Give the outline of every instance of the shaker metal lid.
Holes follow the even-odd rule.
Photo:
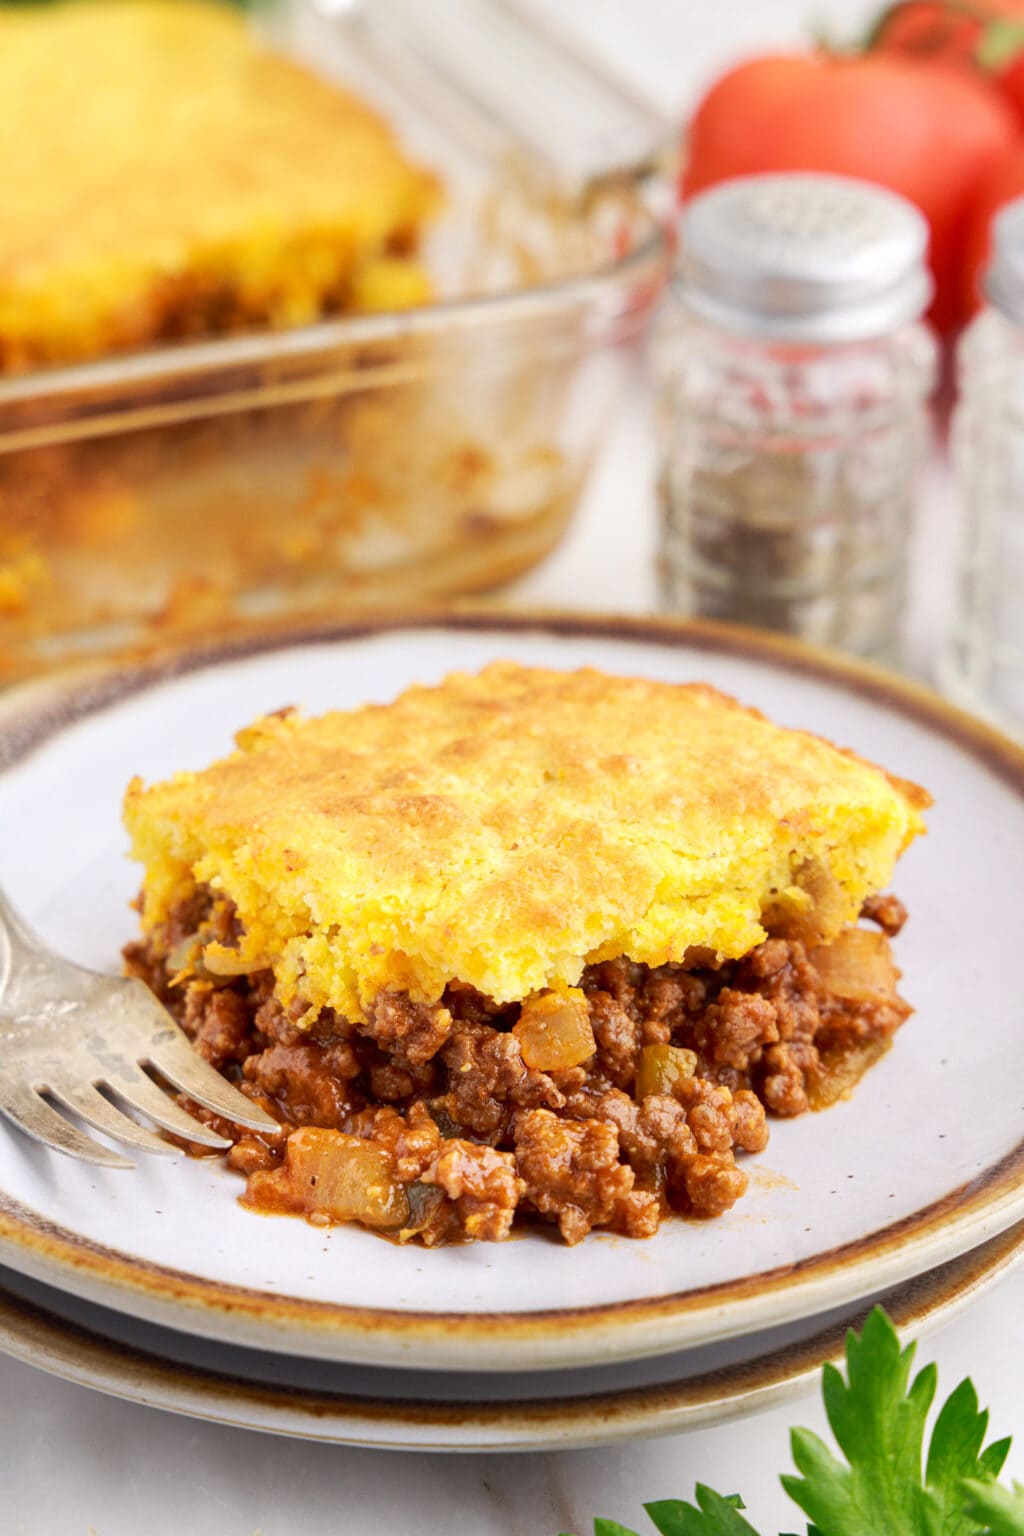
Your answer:
[[[990,303],[1015,323],[1024,325],[1024,198],[1018,198],[1000,210],[992,222],[992,252],[984,279],[984,291]]]
[[[934,288],[927,268],[928,224],[920,212],[904,198],[883,188],[848,177],[800,172],[766,174],[733,179],[695,196],[684,208],[680,223],[680,256],[676,279],[688,307],[724,328],[761,337],[815,343],[850,341],[880,335],[923,314]]]

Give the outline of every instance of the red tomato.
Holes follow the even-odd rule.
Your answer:
[[[990,81],[1011,105],[1020,123],[1024,126],[1024,0],[901,0],[884,12],[871,31],[866,45],[871,49],[912,57],[920,61],[948,64]]]
[[[951,6],[940,0],[904,0],[885,11],[872,28],[867,44],[867,48],[908,55],[921,59],[975,69],[974,54],[983,36],[987,19],[993,12],[989,3],[974,7]]]
[[[994,74],[993,78],[1005,99],[1009,102],[1016,115],[1020,125],[1024,127],[1024,35],[1021,36],[1021,50],[1016,52],[1008,62]]]
[[[980,79],[883,53],[857,56],[765,56],[740,65],[721,78],[702,100],[690,125],[682,187],[684,197],[734,176],[777,170],[813,170],[850,175],[879,183],[905,195],[923,211],[931,226],[931,262],[937,285],[932,317],[941,330],[951,329],[963,314],[959,256],[972,196],[981,179],[1016,140],[1019,131],[1009,106]]]
[[[966,314],[972,313],[982,302],[981,283],[988,260],[992,218],[999,208],[1024,194],[1024,140],[1013,146],[999,163],[992,167],[977,187],[971,209],[963,255],[963,306]]]

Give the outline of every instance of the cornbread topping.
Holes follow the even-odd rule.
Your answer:
[[[261,325],[299,325],[345,308],[395,308],[423,301],[429,288],[411,253],[417,230],[438,198],[434,178],[404,158],[389,127],[362,103],[257,41],[238,12],[211,0],[61,0],[52,6],[0,10],[0,163],[3,167],[4,215],[0,231],[0,372],[80,359],[180,336],[222,334]]]
[[[128,790],[124,815],[143,866],[143,941],[127,959],[179,1016],[199,1050],[283,1120],[279,1138],[238,1140],[230,1160],[249,1175],[248,1200],[262,1208],[302,1210],[316,1221],[349,1220],[429,1243],[506,1235],[518,1209],[552,1219],[571,1242],[596,1225],[648,1236],[668,1209],[718,1215],[746,1186],[734,1154],[765,1146],[765,1110],[786,1116],[832,1102],[884,1049],[909,1010],[898,996],[888,941],[905,917],[895,898],[879,896],[901,851],[921,829],[927,794],[812,735],[782,729],[710,688],[498,664],[404,693],[395,703],[305,720],[291,713],[268,717],[239,733],[237,752],[207,770]]]

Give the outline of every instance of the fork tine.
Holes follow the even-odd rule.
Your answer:
[[[140,1070],[135,1074],[108,1074],[107,1081],[109,1087],[119,1096],[166,1129],[188,1141],[219,1150],[227,1149],[231,1144],[230,1140],[218,1134],[192,1117]]]
[[[180,1026],[169,1012],[138,979],[122,983],[124,989],[113,1003],[117,1022],[123,1037],[129,1040],[134,1059],[153,1067],[180,1091],[214,1113],[238,1125],[257,1131],[276,1133],[280,1130],[278,1123],[226,1080],[194,1050]],[[112,1004],[108,1001],[107,1010],[110,1017]],[[130,1070],[128,1076],[134,1081],[135,1073]]]
[[[181,1155],[181,1149],[139,1125],[120,1110],[89,1084],[60,1080],[50,1082],[48,1091],[70,1109],[104,1134],[141,1150],[166,1155]]]
[[[82,1133],[54,1109],[33,1090],[25,1085],[0,1082],[0,1111],[30,1137],[52,1149],[93,1164],[113,1168],[132,1168],[134,1164],[119,1153],[104,1147]]]
[[[278,1132],[279,1124],[221,1076],[212,1066],[196,1054],[183,1035],[176,1031],[160,1039],[156,1046],[149,1054],[149,1062],[177,1088],[207,1108],[239,1125],[255,1130]]]

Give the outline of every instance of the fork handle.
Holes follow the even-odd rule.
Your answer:
[[[38,958],[43,947],[40,942],[13,907],[4,890],[0,886],[0,998],[6,990],[16,967]]]
[[[0,886],[0,929],[12,944],[17,944],[35,950],[40,947],[39,941],[15,909],[2,886]]]

